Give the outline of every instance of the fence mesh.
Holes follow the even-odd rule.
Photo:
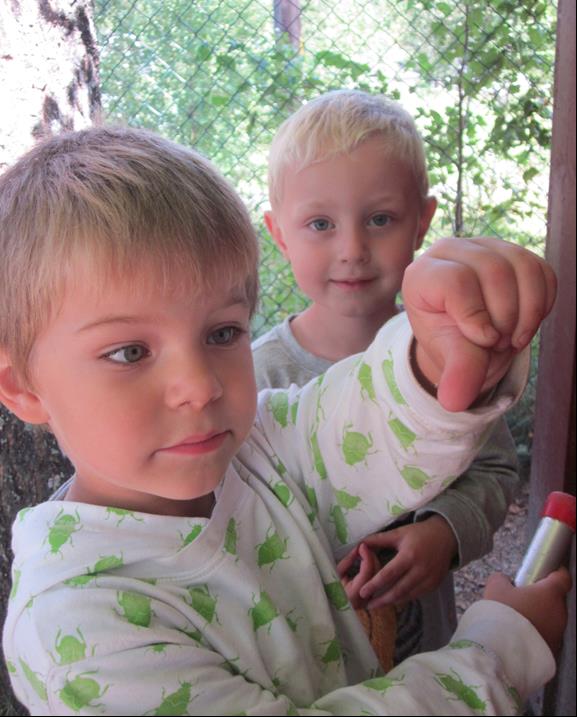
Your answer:
[[[202,0],[95,0],[95,21],[101,55],[101,82],[106,117],[150,129],[197,148],[211,158],[235,185],[250,209],[261,238],[261,304],[253,325],[255,336],[306,305],[286,263],[265,230],[261,215],[267,206],[266,167],[268,146],[279,123],[305,101],[329,89],[356,88],[385,94],[398,100],[413,114],[427,147],[430,181],[440,205],[427,241],[443,235],[495,234],[542,251],[545,238],[556,10],[551,0],[309,0]],[[531,397],[512,419],[522,451],[530,445]]]

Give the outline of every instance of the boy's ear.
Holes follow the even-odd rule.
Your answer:
[[[437,208],[437,201],[435,197],[431,196],[424,201],[419,221],[419,226],[415,250],[418,250],[422,245],[425,236],[429,228]]]
[[[270,234],[282,253],[284,257],[288,259],[288,252],[286,244],[283,239],[281,230],[272,211],[267,209],[264,214],[264,220]]]
[[[33,424],[43,424],[48,423],[48,416],[40,399],[27,385],[22,377],[18,375],[5,351],[0,348],[0,402],[12,413],[25,422]]]

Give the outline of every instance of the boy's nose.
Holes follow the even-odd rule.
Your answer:
[[[172,408],[177,408],[188,405],[198,410],[221,397],[223,393],[223,387],[215,371],[207,357],[196,357],[192,358],[183,358],[173,363],[169,370],[168,382],[165,393],[167,405]]]
[[[344,232],[339,245],[340,254],[339,259],[345,263],[363,263],[367,261],[369,256],[368,238],[363,228],[359,227],[350,227]]]

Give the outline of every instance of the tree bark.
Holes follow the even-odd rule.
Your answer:
[[[83,128],[99,120],[101,107],[98,71],[98,53],[93,25],[91,0],[4,0],[0,5],[0,158],[0,173],[10,165],[39,139],[66,130]],[[0,620],[3,624],[10,586],[10,541],[11,525],[19,509],[44,501],[72,472],[72,466],[63,457],[50,433],[24,426],[0,406]],[[13,697],[3,660],[0,675],[0,715],[27,714]]]
[[[5,0],[0,5],[0,105],[4,109],[0,118],[0,172],[40,138],[67,129],[76,129],[92,123],[100,116],[100,93],[98,75],[98,54],[92,20],[92,2],[88,0]]]

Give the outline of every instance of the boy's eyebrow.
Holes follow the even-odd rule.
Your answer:
[[[140,316],[111,314],[102,316],[95,320],[83,325],[77,329],[77,334],[103,325],[112,324],[125,324],[129,325],[134,324],[145,323],[153,320],[154,317],[144,315]],[[245,294],[239,291],[231,294],[228,301],[217,309],[221,310],[231,308],[236,305],[249,306],[249,302]]]
[[[309,211],[320,210],[331,204],[335,203],[334,197],[329,197],[321,199],[305,199],[301,202],[297,203],[299,207]],[[367,196],[367,201],[371,203],[393,203],[403,200],[404,196],[403,192],[391,192],[384,194],[376,194]]]

